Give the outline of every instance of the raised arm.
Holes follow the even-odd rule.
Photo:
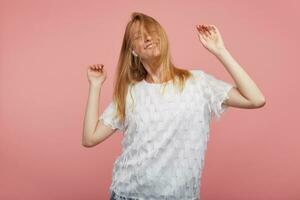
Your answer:
[[[106,78],[106,74],[105,70],[98,65],[90,66],[88,68],[89,92],[87,105],[84,119],[83,130],[82,141],[82,145],[86,147],[92,147],[96,145],[104,140],[115,132],[116,130],[109,126],[103,124],[99,119],[99,99],[102,85]]]
[[[245,108],[258,108],[264,106],[266,102],[264,96],[260,90],[255,83],[245,71],[231,55],[224,45],[223,40],[219,31],[217,27],[213,25],[201,25],[197,26],[199,39],[204,47],[217,57],[221,61],[224,66],[236,83],[236,87],[233,87],[228,93],[229,98],[224,101],[223,104],[234,107]]]
[[[245,71],[230,54],[225,48],[216,55],[218,59],[222,62],[226,69],[234,80],[237,86],[231,89],[228,94],[228,99],[224,101],[224,104],[234,107],[245,108],[259,108],[265,105],[265,97],[255,83]]]

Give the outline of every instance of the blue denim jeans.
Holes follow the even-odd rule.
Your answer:
[[[115,194],[113,190],[109,200],[115,200]]]
[[[116,200],[115,195],[116,195],[114,191],[112,191],[112,195],[110,196],[110,200]],[[134,200],[136,199],[129,198],[125,199],[124,197],[121,197],[121,199],[128,200]]]

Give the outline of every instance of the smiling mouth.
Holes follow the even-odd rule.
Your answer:
[[[145,49],[151,48],[155,46],[155,43],[150,43],[152,44],[147,45]]]

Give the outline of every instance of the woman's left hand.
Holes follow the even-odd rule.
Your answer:
[[[216,54],[225,49],[226,49],[220,33],[217,27],[213,25],[207,25],[201,24],[203,25],[196,25],[196,27],[198,31],[198,35],[199,39],[204,47],[210,51],[211,53]]]

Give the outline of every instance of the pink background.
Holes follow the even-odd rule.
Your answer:
[[[29,0],[25,1],[0,1],[0,66],[0,104],[1,108],[0,117],[1,134],[0,143],[0,199],[10,200],[29,199],[57,200],[108,199],[108,191],[111,181],[113,163],[121,151],[122,135],[118,132],[94,148],[84,148],[81,144],[83,121],[88,93],[88,84],[86,74],[87,64],[103,63],[108,71],[108,76],[101,92],[100,113],[106,107],[111,99],[114,76],[125,26],[132,11],[140,11],[157,19],[166,30],[169,37],[174,63],[186,69],[201,69],[233,84],[233,80],[219,61],[203,47],[197,37],[195,25],[200,23],[215,24],[220,30],[226,46],[233,56],[249,74],[264,93],[267,103],[262,109],[247,109],[229,108],[220,121],[212,123],[211,132],[202,179],[201,200],[265,200],[300,199],[299,115],[299,43],[299,13],[296,9],[300,5],[294,1],[217,1],[142,1],[138,0],[124,1],[73,1],[69,0],[46,1]]]

